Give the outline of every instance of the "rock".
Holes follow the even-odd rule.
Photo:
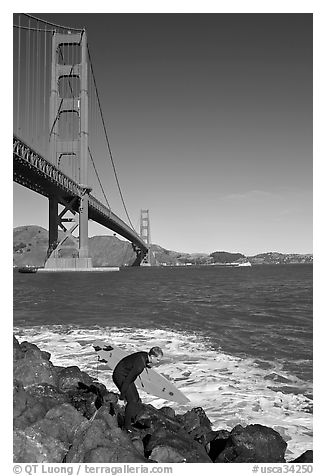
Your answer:
[[[43,419],[33,424],[31,428],[43,436],[45,441],[49,435],[65,443],[72,443],[76,433],[88,420],[81,415],[72,405],[66,403],[57,406],[48,411]]]
[[[164,407],[162,407],[158,410],[166,416],[171,419],[175,419],[176,417],[175,411],[170,407],[166,406]]]
[[[109,410],[103,407],[99,409],[93,421],[89,421],[79,429],[74,438],[73,444],[68,453],[66,459],[66,463],[84,463],[88,462],[105,463],[135,463],[148,461],[137,450],[133,444],[129,436],[117,427],[117,422],[116,417],[110,415]]]
[[[16,463],[61,463],[63,460],[68,448],[65,444],[49,435],[45,440],[43,435],[32,428],[27,428],[24,430],[15,430],[13,437],[13,461]]]
[[[27,394],[34,397],[38,399],[38,400],[44,407],[46,411],[47,411],[56,406],[64,403],[68,403],[70,400],[68,395],[59,391],[57,387],[44,383],[31,386],[26,389]]]
[[[99,409],[98,409],[96,414],[94,418],[96,417],[97,420],[104,420],[108,429],[115,429],[119,428],[117,416],[117,414],[112,415],[110,411],[110,408],[104,405]]]
[[[18,417],[22,414],[26,407],[27,401],[27,395],[21,382],[14,380],[13,385],[13,417],[16,418]]]
[[[14,419],[14,428],[18,428],[23,429],[29,426],[35,422],[41,419],[42,419],[46,412],[46,410],[42,405],[41,403],[36,401],[34,404],[29,404],[24,412],[18,417]]]
[[[156,446],[151,453],[151,459],[159,463],[182,463],[186,462],[186,458],[179,452],[174,448],[170,446]]]
[[[195,439],[205,445],[207,444],[207,440],[206,435],[211,432],[212,426],[210,421],[201,407],[196,407],[182,415],[178,416],[177,419],[181,424],[184,429]]]
[[[211,461],[202,445],[195,441],[181,425],[180,422],[167,416],[162,412],[149,405],[142,405],[136,419],[135,427],[143,428],[142,435],[145,447],[145,455],[158,462],[170,462],[166,459],[171,458],[171,462],[181,461],[207,463]]]
[[[20,347],[20,345],[18,341],[14,335],[13,338],[13,360],[15,361],[23,358],[24,357],[24,353],[22,351]]]
[[[35,344],[30,343],[26,341],[25,341],[20,344],[20,348],[23,353],[24,353],[24,358],[32,360],[34,359],[39,360],[45,360],[49,361],[51,356],[51,354],[45,351],[40,350]]]
[[[116,393],[112,392],[106,392],[103,396],[103,401],[102,403],[103,405],[111,407],[113,412],[116,413],[120,407],[118,404],[118,396]]]
[[[55,421],[59,420],[65,428],[68,436],[68,440],[70,441],[81,424],[87,421],[73,406],[67,403],[64,403],[53,408],[48,411],[45,417],[50,420]]]
[[[313,452],[312,450],[308,450],[294,460],[289,462],[290,463],[313,463]]]
[[[165,411],[158,410],[153,406],[149,404],[145,405],[141,404],[137,415],[135,421],[135,426],[146,429],[146,433],[150,433],[163,426],[174,431],[179,431],[183,429],[179,421],[175,418],[171,418],[167,416]]]
[[[137,463],[141,462],[176,463],[185,462],[194,463],[225,462],[276,463],[285,463],[286,442],[277,431],[261,425],[237,426],[230,432],[225,430],[213,431],[209,420],[201,407],[196,407],[182,415],[176,415],[173,409],[169,407],[155,408],[151,405],[140,405],[131,434],[121,430],[125,408],[118,403],[118,394],[107,391],[105,386],[96,381],[76,366],[66,367],[55,367],[51,362],[49,353],[41,351],[36,345],[25,342],[20,344],[14,335],[13,340],[14,368],[13,406],[14,428],[14,461],[20,463]],[[312,463],[313,453],[310,449],[290,463]]]
[[[144,456],[144,444],[142,440],[141,436],[132,436],[131,439],[132,442],[137,451],[143,456]]]
[[[152,433],[148,441],[145,445],[145,454],[150,456],[151,459],[160,462],[171,462],[204,463],[210,463],[212,462],[202,445],[194,440],[182,429],[177,432],[161,427],[160,429],[156,429],[154,433]]]
[[[284,456],[287,445],[281,436],[276,431],[271,428],[257,424],[253,425],[249,425],[244,428],[238,424],[231,432],[230,436],[227,441],[224,449],[219,455],[215,461],[221,463],[232,462],[263,463],[261,462],[272,463],[285,462]]]
[[[86,373],[81,371],[77,366],[71,366],[62,369],[58,375],[58,386],[59,390],[64,392],[70,390],[79,389],[79,381],[86,385],[90,385],[93,383],[93,379]]]
[[[14,379],[21,381],[24,387],[37,384],[45,383],[56,386],[57,378],[56,373],[52,363],[47,360],[36,359],[34,355],[31,359],[26,357],[22,359],[17,360],[14,364],[13,375]]]
[[[89,419],[93,416],[96,411],[95,403],[97,399],[96,395],[92,393],[86,393],[82,391],[77,390],[73,391],[66,392],[69,396],[69,400],[72,405],[85,417]]]
[[[105,386],[97,382],[90,385],[86,385],[82,382],[78,382],[78,389],[68,391],[69,397],[71,402],[77,410],[81,412],[87,418],[91,418],[98,409],[103,405],[109,408],[111,415],[115,414],[118,409],[118,395],[112,392],[108,392]]]
[[[13,396],[13,415],[14,419],[13,424],[14,428],[23,429],[40,419],[45,415],[46,411],[46,407],[36,398],[28,394],[24,389],[21,382],[14,381]]]
[[[108,447],[99,446],[85,453],[84,460],[85,462],[97,464],[103,463],[107,463],[111,458],[111,454],[109,450],[108,451]]]
[[[229,438],[231,434],[229,431],[225,430],[220,430],[216,431],[212,431],[206,435],[207,440],[206,449],[207,452],[212,461],[215,461],[220,453],[223,451]]]
[[[71,402],[77,410],[81,412],[86,418],[90,419],[97,409],[104,405],[110,409],[111,414],[115,414],[117,407],[118,396],[112,392],[108,392],[105,386],[98,383],[89,385],[85,385],[83,382],[78,382],[78,389],[67,391]]]

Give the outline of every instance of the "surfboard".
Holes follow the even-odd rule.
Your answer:
[[[139,389],[151,395],[156,396],[165,400],[173,401],[181,404],[185,404],[191,401],[173,384],[173,383],[151,368],[145,368],[139,377],[136,378],[135,383]],[[107,343],[102,341],[97,341],[92,344],[98,356],[98,361],[106,365],[108,368],[113,370],[120,360],[130,354],[111,343]]]

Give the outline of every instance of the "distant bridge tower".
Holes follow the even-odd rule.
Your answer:
[[[65,209],[58,214],[58,196],[49,196],[49,240],[48,259],[45,264],[45,268],[92,268],[92,262],[88,254],[88,204],[90,189],[88,185],[88,123],[87,54],[87,40],[85,30],[78,33],[54,33],[52,39],[51,91],[50,100],[50,143],[49,160],[65,173],[64,167],[68,162],[74,164],[75,176],[71,177],[83,187],[83,196],[76,198],[69,197],[68,193],[62,196]],[[67,242],[73,250],[72,256],[61,256],[67,254]],[[79,227],[79,240],[74,236],[73,231]],[[59,239],[59,226],[63,232],[63,237]]]
[[[151,240],[150,229],[149,210],[147,209],[142,209],[141,211],[140,222],[140,236],[146,244],[148,247],[148,253],[143,259],[141,263],[141,266],[152,266],[157,264],[152,250],[151,249]]]

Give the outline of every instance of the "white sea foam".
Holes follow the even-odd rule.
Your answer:
[[[155,345],[161,346],[164,351],[164,358],[157,370],[173,381],[180,390],[191,400],[190,404],[182,406],[155,398],[146,394],[141,395],[143,401],[159,407],[165,404],[174,408],[179,414],[197,406],[202,406],[215,428],[231,430],[235,425],[262,424],[273,428],[280,433],[288,445],[286,456],[287,460],[293,459],[312,447],[312,414],[308,410],[312,403],[303,393],[307,388],[307,383],[284,371],[280,363],[268,362],[267,370],[258,365],[253,359],[236,357],[211,348],[208,343],[194,335],[164,330],[104,328],[81,329],[59,326],[44,326],[32,328],[15,328],[15,333],[21,343],[24,339],[51,353],[51,360],[54,365],[63,366],[76,365],[106,385],[108,389],[116,390],[111,378],[111,371],[98,362],[91,343],[95,340],[111,341],[128,351],[146,350]]]

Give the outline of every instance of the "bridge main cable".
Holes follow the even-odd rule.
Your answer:
[[[106,141],[114,173],[122,203],[131,228],[136,232],[134,227],[129,216],[123,196],[122,192],[118,178],[116,169],[111,148],[105,123],[102,109],[100,101],[99,94],[96,82],[93,66],[89,49],[89,47],[87,44],[88,56],[89,58],[91,71],[94,83],[96,95],[97,99],[103,127],[105,135]]]
[[[64,26],[49,22],[49,21],[41,19],[32,15],[25,13],[22,14],[25,16],[31,18],[42,23],[47,24],[54,27],[63,29],[67,30],[76,31],[82,31],[85,29],[83,28],[76,28]]]

